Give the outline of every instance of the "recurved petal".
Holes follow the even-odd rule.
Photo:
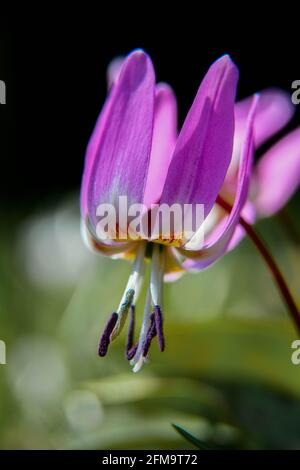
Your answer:
[[[112,89],[110,98],[104,111],[104,116],[99,125],[95,130],[96,134],[92,136],[91,145],[88,150],[94,154],[89,158],[92,162],[87,183],[87,203],[89,218],[95,228],[96,225],[96,210],[100,203],[113,204],[117,209],[119,195],[127,196],[129,205],[135,203],[142,203],[148,170],[151,147],[153,124],[155,76],[150,58],[142,51],[134,51],[125,61],[119,77],[115,85]]]
[[[241,216],[242,216],[244,220],[250,224],[254,224],[256,217],[256,210],[254,204],[250,201],[248,200],[243,208],[241,212]],[[235,229],[232,237],[230,241],[226,250],[228,252],[232,250],[239,244],[246,234],[244,229],[243,228],[240,224],[238,224]]]
[[[259,97],[256,95],[253,99],[248,118],[247,128],[242,149],[238,179],[237,189],[233,206],[231,212],[227,217],[223,219],[210,236],[209,242],[200,250],[195,252],[179,249],[182,254],[190,259],[183,262],[183,267],[186,269],[197,270],[206,268],[212,264],[224,254],[232,238],[238,223],[241,212],[246,202],[252,169],[253,155],[254,146],[253,143],[253,124],[255,112]]]
[[[157,203],[160,198],[174,149],[177,137],[177,106],[176,97],[170,86],[164,83],[156,85],[154,115],[154,125],[150,160],[144,197],[144,203],[148,208],[153,203]]]
[[[104,241],[100,240],[91,233],[86,225],[85,221],[82,218],[81,223],[81,232],[83,240],[88,248],[92,251],[107,256],[114,258],[126,256],[130,251],[135,249],[137,243],[131,242],[115,242],[111,240]]]
[[[175,282],[176,281],[180,279],[185,273],[186,272],[182,269],[181,271],[175,272],[166,273],[164,276],[164,282],[169,283]]]
[[[268,150],[258,163],[256,168],[257,196],[255,200],[255,205],[260,216],[270,216],[282,208],[297,189],[300,183],[300,127],[291,132]]]
[[[238,70],[234,64],[228,56],[223,56],[211,66],[200,86],[195,99],[185,121],[179,136],[169,168],[161,198],[161,203],[173,204],[196,203],[204,205],[204,214],[208,215],[215,201],[223,182],[231,158],[233,142],[234,124],[234,103],[238,78]]]
[[[288,93],[276,88],[271,88],[260,91],[260,100],[258,105],[254,122],[254,142],[255,148],[257,148],[282,129],[289,121],[292,117],[295,111],[295,107],[292,103],[290,95]],[[253,97],[248,97],[236,103],[234,112],[235,116],[235,133],[234,140],[233,161],[238,165],[235,157],[238,157],[243,136],[245,125]]]
[[[177,251],[174,247],[170,246],[165,248],[165,261],[164,278],[164,282],[172,282],[179,279],[185,272],[181,264],[181,259],[179,258],[182,258],[178,251]]]
[[[256,148],[263,144],[267,140],[283,128],[291,119],[295,111],[295,107],[292,103],[289,93],[279,89],[273,88],[263,90],[259,93],[261,98],[257,109],[254,124],[254,143]],[[250,109],[252,96],[236,104],[235,116],[237,120],[242,119],[246,119],[247,111]]]

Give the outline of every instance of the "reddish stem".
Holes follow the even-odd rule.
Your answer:
[[[240,215],[239,222],[242,227],[243,227],[247,234],[258,250],[265,261],[270,270],[274,280],[278,287],[283,299],[288,307],[289,311],[299,333],[300,333],[300,314],[296,304],[292,296],[285,280],[279,268],[270,252],[263,241],[258,235],[250,224],[244,219]],[[233,207],[219,196],[218,195],[217,203],[226,211],[230,213]]]

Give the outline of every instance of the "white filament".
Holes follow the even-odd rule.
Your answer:
[[[162,307],[163,301],[163,284],[165,268],[165,250],[163,250],[160,254],[160,259],[161,259],[160,263],[160,267],[158,277],[159,281],[158,283],[159,287],[158,292],[158,301],[157,306],[158,304],[161,308]]]
[[[130,275],[125,289],[118,308],[117,313],[120,314],[122,310],[122,305],[126,302],[127,292],[131,289],[140,291],[141,286],[144,274],[145,266],[144,258],[145,258],[146,243],[142,242],[139,247],[137,251],[136,257],[134,261],[132,271]],[[135,303],[137,300],[137,296],[135,291]]]
[[[143,363],[142,358],[143,360],[143,348],[146,338],[148,330],[150,326],[151,300],[151,293],[149,288],[147,292],[147,295],[144,310],[144,315],[140,333],[138,347],[134,357],[130,362],[131,365],[134,366],[133,371],[136,372],[139,370]]]
[[[161,305],[162,291],[163,280],[164,270],[164,262],[165,260],[164,251],[160,251],[160,246],[156,244],[153,248],[152,261],[151,272],[150,283],[150,287],[153,305]]]
[[[145,258],[146,242],[141,242],[137,251],[132,270],[122,297],[117,311],[118,315],[118,319],[116,324],[111,334],[110,339],[112,340],[116,338],[119,334],[123,328],[130,306],[136,303],[142,284],[144,275],[145,267]],[[130,299],[128,295],[130,291],[132,291],[133,296]]]
[[[165,252],[160,250],[160,246],[155,244],[153,247],[150,283],[147,295],[144,312],[144,316],[141,329],[138,346],[135,356],[130,362],[133,367],[133,372],[138,372],[147,360],[147,358],[143,356],[143,349],[147,335],[151,322],[150,318],[151,314],[151,307],[158,305],[162,305],[162,298],[165,257]]]
[[[160,248],[158,244],[154,244],[152,254],[151,276],[150,277],[150,288],[153,305],[158,305],[159,287],[160,255]]]
[[[132,370],[133,370],[134,373],[140,372],[139,371],[143,365],[145,361],[145,359],[143,355],[141,353],[140,356],[138,360],[134,366]]]
[[[132,305],[136,305],[137,301],[139,297],[140,293],[143,283],[144,279],[144,275],[142,274],[137,280],[134,291],[134,297],[132,303]]]

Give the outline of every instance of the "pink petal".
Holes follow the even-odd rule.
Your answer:
[[[99,143],[100,138],[109,112],[111,100],[111,93],[107,98],[104,105],[102,110],[97,120],[96,124],[89,142],[87,148],[85,158],[84,168],[81,185],[80,201],[81,213],[82,218],[86,219],[88,212],[88,186],[90,181],[93,164],[95,159],[97,155],[97,150]]]
[[[255,112],[258,101],[258,96],[254,96],[252,104],[249,114],[246,135],[243,145],[238,179],[237,190],[234,203],[230,215],[225,218],[210,237],[209,243],[201,250],[197,252],[191,252],[187,250],[178,250],[184,255],[191,258],[183,262],[183,268],[196,270],[205,268],[212,264],[225,253],[239,221],[239,217],[246,201],[248,192],[252,169],[253,153],[254,148],[253,141],[253,125]]]
[[[293,106],[290,95],[280,89],[270,88],[260,92],[260,99],[256,113],[254,124],[254,143],[256,149],[283,128],[291,119],[295,111],[295,106]],[[235,161],[237,167],[238,163],[235,158],[239,155],[246,120],[251,106],[252,97],[249,97],[235,104],[235,134],[234,139],[233,162]]]
[[[176,98],[172,89],[166,84],[162,83],[157,85],[155,97],[154,122],[152,146],[150,161],[144,197],[144,204],[149,208],[152,203],[157,203],[161,195],[175,145],[177,136],[177,105]]]
[[[165,265],[164,282],[174,282],[174,281],[179,279],[185,272],[181,265],[180,261],[178,257],[178,253],[174,247],[170,246],[166,248],[165,253]]]
[[[150,156],[152,137],[154,105],[154,91],[155,79],[153,67],[150,58],[142,51],[134,51],[126,60],[116,85],[112,88],[111,95],[104,110],[104,114],[96,128],[88,148],[92,155],[88,157],[88,161],[92,161],[92,165],[88,169],[87,183],[87,201],[88,211],[91,222],[95,226],[97,222],[96,217],[96,209],[100,203],[112,203],[117,209],[119,196],[128,196],[128,205],[135,203],[142,203],[147,176]]]
[[[198,92],[181,130],[167,175],[161,198],[161,203],[166,203],[170,205],[174,203],[193,203],[204,204],[204,215],[208,214],[214,203],[221,187],[231,158],[233,141],[234,125],[234,104],[238,74],[237,68],[228,56],[224,56],[211,66],[199,88]]]
[[[94,160],[97,154],[97,148],[99,144],[99,140],[102,133],[102,129],[106,121],[112,96],[113,94],[109,93],[102,110],[98,118],[87,148],[86,152],[84,168],[81,187],[81,195],[80,199],[81,205],[81,213],[83,218],[86,219],[87,213],[87,192],[92,168]],[[125,57],[117,57],[111,61],[107,69],[107,79],[108,89],[110,89],[116,82],[120,74],[123,65],[125,61]]]
[[[182,271],[178,272],[174,272],[166,273],[164,276],[164,282],[169,283],[170,283],[174,282],[178,280],[183,276],[184,272],[185,271]]]
[[[125,59],[123,56],[117,56],[110,62],[107,68],[107,81],[108,89],[110,89],[117,81],[119,77],[122,67],[124,63]]]
[[[134,248],[135,246],[134,242],[115,242],[111,240],[101,241],[90,232],[84,220],[82,220],[81,225],[81,232],[83,240],[88,248],[92,251],[95,251],[103,255],[111,257],[117,257],[117,255],[123,254]]]
[[[245,236],[246,235],[245,231],[242,226],[238,224],[235,229],[232,237],[227,248],[226,252],[233,250],[241,241]],[[252,224],[255,222],[256,216],[256,211],[255,207],[253,203],[249,201],[247,201],[241,212],[241,215],[248,223]]]
[[[259,162],[256,169],[256,173],[258,189],[258,193],[254,203],[260,216],[270,216],[282,208],[297,189],[300,183],[300,126],[283,138],[266,152]]]

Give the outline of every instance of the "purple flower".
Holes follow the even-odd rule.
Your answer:
[[[281,139],[264,154],[253,169],[248,201],[244,208],[242,214],[252,224],[257,216],[261,218],[271,216],[280,210],[298,188],[300,181],[300,128],[297,128]],[[277,89],[267,89],[260,92],[260,101],[257,108],[254,123],[254,144],[256,150],[285,126],[293,116],[295,110],[289,94]],[[223,189],[229,200],[233,198],[236,177],[239,148],[243,132],[243,127],[252,98],[247,98],[235,105],[235,133],[233,155],[232,161],[225,179]],[[239,241],[243,235],[242,229],[237,227],[235,236],[231,242],[229,248],[233,248]]]
[[[297,189],[300,183],[300,128],[296,128],[276,143],[263,155],[252,169],[250,184],[247,200],[241,212],[242,217],[252,225],[257,217],[261,218],[273,215],[282,208]],[[289,94],[277,89],[266,89],[259,93],[260,98],[256,110],[253,125],[253,132],[254,148],[257,149],[278,132],[289,122],[293,115],[295,110]],[[247,118],[252,103],[253,97],[249,97],[235,104],[235,131],[232,158],[220,194],[226,201],[232,204],[234,200],[238,185],[238,176],[242,143],[244,140]],[[228,214],[216,203],[206,220],[207,227],[206,234],[208,240],[218,231],[228,218]],[[202,269],[211,264],[212,259],[207,262],[201,256],[195,255],[193,260],[185,260],[184,265],[185,269],[190,270]],[[229,251],[236,247],[245,234],[244,229],[238,224],[225,251]]]
[[[142,50],[132,52],[124,61],[117,58],[108,69],[109,95],[98,119],[87,149],[81,192],[82,232],[87,245],[105,255],[133,259],[132,271],[118,308],[109,319],[100,341],[99,354],[105,355],[110,342],[119,334],[129,314],[130,321],[126,350],[127,357],[137,372],[146,360],[151,342],[156,335],[160,349],[164,349],[162,302],[162,288],[164,280],[174,280],[188,269],[203,269],[219,259],[228,249],[237,236],[239,217],[249,204],[248,190],[253,178],[252,167],[254,147],[259,145],[283,125],[289,111],[282,118],[280,110],[277,117],[271,112],[272,124],[263,111],[269,94],[253,97],[235,105],[238,70],[229,56],[223,56],[210,67],[201,84],[180,132],[177,134],[176,98],[167,84],[156,84],[152,61]],[[202,204],[204,208],[204,224],[206,234],[204,244],[198,244],[198,232],[203,230],[203,226],[196,227],[194,234],[188,239],[178,236],[175,230],[170,234],[160,233],[157,239],[146,237],[131,237],[124,242],[121,219],[117,219],[114,239],[101,239],[97,234],[97,208],[102,204],[110,204],[118,208],[120,195],[126,196],[129,205],[142,204],[148,209],[143,216],[147,218],[153,204]],[[147,293],[142,325],[138,341],[134,344],[135,307],[142,284],[147,260],[151,262],[150,284]],[[280,158],[266,155],[255,174],[262,188],[267,177],[268,167],[275,168],[273,161]],[[218,196],[225,193],[229,195],[233,210],[226,216],[216,205]],[[258,207],[262,207],[263,195],[262,190],[255,200]],[[274,92],[278,103],[280,95]],[[295,177],[294,189],[299,182]],[[297,133],[291,139],[298,139]]]

